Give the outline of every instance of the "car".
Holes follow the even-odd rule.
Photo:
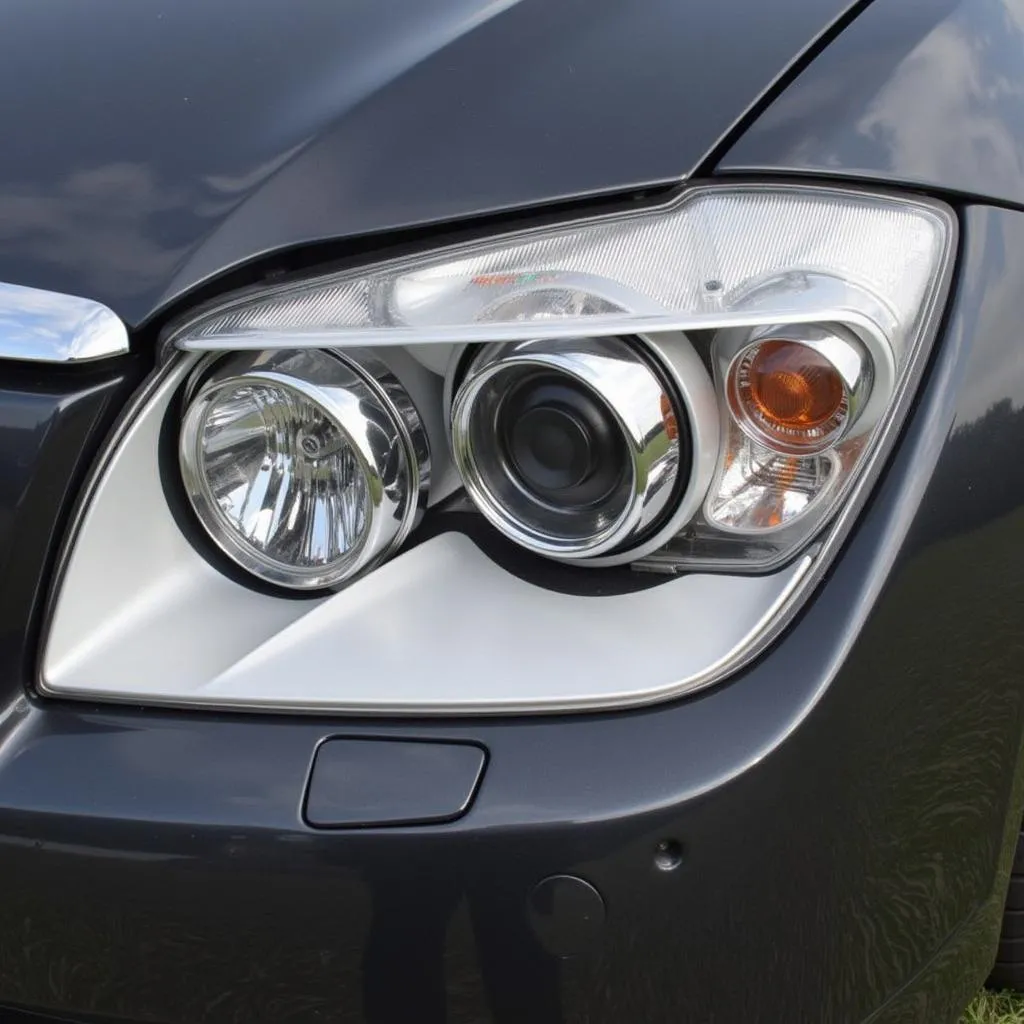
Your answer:
[[[92,0],[89,4],[9,0],[0,14],[0,833],[0,1020],[143,1024],[478,1022],[952,1024],[982,983],[1024,987],[1024,347],[1024,4],[1019,0],[633,0]]]

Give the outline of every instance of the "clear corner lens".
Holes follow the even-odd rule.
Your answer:
[[[827,453],[800,457],[771,450],[733,427],[729,436],[720,474],[706,504],[705,514],[708,522],[724,530],[750,534],[761,534],[781,530],[808,512],[827,495],[839,472],[838,459]]]
[[[777,554],[805,537],[828,510],[829,500],[851,479],[882,409],[891,405],[892,378],[886,370],[885,342],[876,342],[876,355],[851,331],[835,324],[797,323],[722,334],[711,345],[723,398],[724,440],[719,469],[704,506],[704,526],[731,534],[777,538]]]
[[[395,546],[407,530],[417,499],[418,473],[409,436],[396,412],[355,368],[325,353],[278,354],[265,358],[236,357],[215,368],[190,402],[181,428],[179,458],[186,490],[201,524],[218,546],[246,570],[267,582],[296,589],[323,588],[341,583]]]
[[[289,336],[326,337],[335,345],[499,342],[533,338],[644,335],[663,331],[717,329],[725,322],[770,323],[816,303],[877,318],[892,339],[900,363],[922,315],[927,315],[937,274],[955,236],[955,222],[947,209],[922,201],[812,185],[716,185],[691,188],[669,204],[522,232],[269,289],[258,297],[237,298],[207,311],[176,333],[175,344],[188,349],[233,349],[288,344]]]

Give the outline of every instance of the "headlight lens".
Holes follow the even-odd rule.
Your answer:
[[[302,393],[291,383],[271,376],[253,375],[232,379],[206,391],[191,408],[183,430],[181,455],[185,479],[194,482],[190,495],[203,523],[214,537],[245,552],[247,564],[261,575],[283,576],[288,582],[310,581],[313,585],[331,580],[363,546],[371,516],[368,481],[349,436],[325,408]]]
[[[815,503],[826,500],[842,469],[833,455],[825,454],[802,458],[783,454],[754,441],[732,424],[727,436],[726,454],[720,474],[706,504],[704,512],[707,523],[725,536],[767,537],[765,544],[770,546],[772,536],[801,517],[815,512]]]
[[[297,589],[324,588],[345,581],[398,546],[412,525],[425,468],[415,451],[411,434],[423,431],[410,406],[403,411],[394,406],[378,383],[356,364],[324,352],[245,354],[218,365],[190,400],[180,432],[179,459],[187,493],[200,522],[217,545],[244,568],[266,582]]]

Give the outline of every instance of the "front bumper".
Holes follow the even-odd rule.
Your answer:
[[[1024,215],[973,207],[966,211],[958,295],[942,344],[894,459],[846,549],[799,620],[767,656],[730,683],[680,703],[632,712],[559,718],[385,722],[162,711],[41,701],[25,694],[20,632],[10,633],[6,709],[0,717],[0,1004],[81,1019],[181,1022],[391,1021],[603,1022],[950,1021],[991,965],[1012,845],[1021,817],[1020,759],[1024,720],[1020,619],[1024,610],[1024,470],[1015,455],[1024,439],[1024,415],[997,400],[1024,401],[1017,333],[1024,307]],[[302,823],[301,802],[313,752],[323,738],[339,734],[470,740],[490,752],[486,774],[469,814],[455,822],[417,827],[318,832]],[[552,875],[576,875],[600,893],[601,910],[558,896],[541,907],[531,896],[538,882]],[[682,854],[679,866],[663,871],[656,856],[665,841]],[[24,569],[3,583],[5,594],[28,578]],[[53,502],[52,519],[68,505],[63,491]]]

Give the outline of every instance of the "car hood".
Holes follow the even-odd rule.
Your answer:
[[[775,80],[848,6],[848,0],[725,0],[700,5],[676,0],[278,0],[96,0],[54,8],[37,0],[7,0],[0,22],[0,280],[94,297],[136,325],[206,278],[262,253],[326,239],[355,236],[684,178]]]

